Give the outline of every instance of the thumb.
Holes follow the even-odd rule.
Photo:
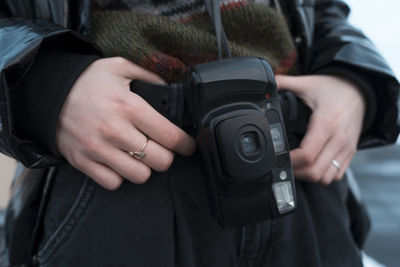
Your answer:
[[[302,78],[300,77],[284,75],[276,75],[275,77],[276,79],[278,90],[285,90],[290,91],[294,93],[300,93],[302,88],[302,83],[298,80]]]

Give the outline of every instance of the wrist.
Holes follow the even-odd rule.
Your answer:
[[[357,96],[361,96],[363,103],[363,121],[362,132],[364,133],[368,131],[371,127],[376,117],[377,107],[376,98],[373,89],[368,80],[363,74],[358,72],[354,70],[349,66],[342,64],[336,64],[331,66],[326,67],[316,72],[318,74],[333,76],[343,81],[352,86],[353,89],[357,92]]]

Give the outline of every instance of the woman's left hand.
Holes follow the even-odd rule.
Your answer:
[[[299,97],[311,108],[312,112],[309,122],[307,132],[300,144],[299,148],[292,150],[290,155],[294,172],[296,178],[312,182],[318,182],[327,185],[334,181],[338,181],[343,177],[344,173],[356,151],[362,127],[365,110],[365,102],[357,86],[351,82],[341,77],[324,75],[294,76],[276,75],[278,89],[290,91]],[[339,164],[336,168],[335,163]]]

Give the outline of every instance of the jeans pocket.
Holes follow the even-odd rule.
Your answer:
[[[71,166],[67,166],[68,170],[60,170],[61,173],[59,179],[66,179],[54,185],[55,187],[50,198],[47,213],[44,220],[44,228],[50,228],[50,233],[44,234],[44,238],[41,243],[37,254],[37,260],[40,265],[45,265],[50,260],[52,256],[62,245],[64,241],[68,239],[69,236],[87,209],[95,188],[95,184],[90,178],[75,170]],[[63,202],[68,195],[72,195],[71,201],[66,205],[58,204]],[[63,183],[76,183],[75,187],[63,188],[64,187]],[[63,177],[67,173],[71,174],[71,169],[73,177]],[[64,213],[59,214],[58,210],[64,210]],[[64,190],[67,191],[60,194],[60,190]],[[54,223],[54,217],[56,217],[56,223]],[[46,229],[44,229],[44,233],[46,233]]]

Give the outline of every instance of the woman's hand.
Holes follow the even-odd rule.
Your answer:
[[[125,178],[134,183],[144,183],[150,177],[151,169],[158,171],[166,171],[173,161],[173,152],[177,152],[183,155],[191,155],[195,149],[195,141],[184,132],[161,115],[139,96],[131,92],[129,84],[133,79],[156,83],[163,83],[162,79],[156,75],[122,58],[106,58],[95,61],[78,78],[70,92],[62,108],[56,135],[56,143],[60,152],[70,164],[89,176],[99,184],[104,187],[111,190],[117,189]],[[145,149],[145,156],[141,161],[128,155],[128,151],[141,151],[147,135],[150,139]]]
[[[313,182],[320,182],[327,185],[342,178],[344,173],[356,151],[359,138],[362,128],[363,119],[365,110],[365,103],[363,97],[356,86],[348,80],[335,76],[316,75],[304,76],[290,76],[278,75],[276,78],[279,89],[290,91],[299,97],[311,108],[312,112],[306,134],[301,142],[300,147],[291,151],[291,158],[295,176],[296,178]],[[340,165],[339,170],[331,161],[335,161]]]

